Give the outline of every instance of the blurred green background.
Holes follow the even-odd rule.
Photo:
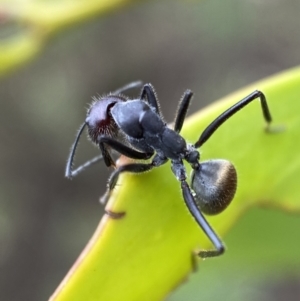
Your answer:
[[[209,103],[252,82],[300,64],[300,2],[296,0],[272,0],[185,1],[163,0],[137,3],[69,29],[52,38],[43,52],[36,59],[1,79],[0,86],[0,149],[1,153],[0,204],[0,300],[47,300],[74,262],[92,234],[104,212],[98,200],[104,191],[109,171],[102,163],[92,168],[71,181],[64,179],[64,169],[69,150],[79,126],[83,121],[92,96],[109,92],[131,81],[139,79],[153,84],[157,91],[166,120],[172,121],[179,100],[184,90],[190,88],[196,93],[190,112],[194,112]],[[263,295],[255,295],[254,300],[281,300],[290,291],[289,300],[300,300],[300,279],[287,274],[287,279],[268,283]],[[214,300],[211,295],[201,294],[202,290],[194,275],[181,297],[174,296],[169,300]],[[76,157],[78,164],[99,152],[83,138]],[[0,28],[0,38],[6,38],[10,30]]]

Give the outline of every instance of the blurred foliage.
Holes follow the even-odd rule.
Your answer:
[[[193,1],[165,0],[161,1],[142,1],[138,4],[114,10],[113,14],[105,14],[62,31],[57,35],[45,33],[48,37],[52,37],[40,53],[31,61],[27,60],[27,51],[17,51],[20,69],[1,78],[0,87],[0,163],[1,167],[0,178],[0,284],[1,298],[8,300],[47,300],[83,249],[101,218],[103,211],[97,200],[104,191],[109,172],[102,164],[93,168],[72,181],[68,181],[63,178],[65,162],[77,128],[85,118],[85,108],[93,95],[109,92],[128,82],[138,79],[153,83],[157,91],[166,120],[171,122],[179,99],[185,89],[190,88],[196,93],[190,112],[194,112],[208,103],[259,79],[300,64],[299,58],[300,38],[298,31],[300,27],[300,2],[296,0],[263,1],[257,0]],[[299,275],[282,270],[280,282],[274,282],[274,277],[266,277],[259,291],[264,290],[264,296],[258,295],[256,300],[266,300],[265,295],[269,295],[269,300],[282,300],[282,295],[278,293],[279,287],[284,293],[288,289],[290,300],[299,300]],[[1,50],[10,41],[14,34],[27,29],[27,24],[1,14]],[[180,292],[185,292],[187,301],[193,295],[212,300],[200,292],[201,273],[197,273]],[[99,152],[82,140],[76,159],[79,163]],[[226,240],[229,250],[224,260],[235,253],[235,231],[239,226],[239,222]],[[231,280],[234,287],[234,277],[244,281],[240,276],[247,271],[235,270],[227,266],[225,278]],[[201,267],[208,281],[212,281],[208,274],[211,267],[222,263],[208,260]],[[255,239],[250,228],[242,244],[255,243]],[[19,0],[17,4],[20,9],[29,2]],[[35,1],[41,5],[51,5],[51,1]],[[1,7],[7,7],[12,1],[1,1]],[[294,231],[285,233],[287,239],[296,235]],[[254,223],[259,229],[260,221],[255,214]],[[13,55],[14,51],[10,48],[6,55]],[[292,252],[297,255],[297,249],[288,249]],[[263,259],[269,256],[266,249]],[[245,259],[235,265],[236,269]],[[41,48],[37,43],[36,52]],[[278,235],[278,243],[282,242]],[[245,233],[245,227],[240,232]]]
[[[38,52],[42,50],[46,43],[53,34],[58,32],[66,27],[73,26],[79,23],[116,9],[134,0],[104,0],[72,1],[68,0],[62,1],[40,1],[36,0],[22,1],[6,1],[4,0],[0,2],[0,13],[1,31],[2,37],[0,47],[0,76],[35,57]]]

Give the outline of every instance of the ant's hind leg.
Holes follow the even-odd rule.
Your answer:
[[[256,90],[232,106],[220,115],[210,124],[206,128],[202,133],[197,142],[193,145],[197,148],[201,147],[212,135],[223,123],[236,113],[254,100],[259,99],[261,104],[261,109],[265,120],[267,124],[267,132],[269,129],[272,119],[265,95],[260,91]]]
[[[221,255],[225,252],[225,247],[222,241],[210,225],[201,212],[198,208],[195,201],[189,186],[185,180],[181,180],[181,187],[184,200],[187,207],[191,214],[194,218],[197,223],[201,228],[213,245],[214,249],[207,250],[203,250],[199,251],[197,255],[202,258],[214,257]]]
[[[211,242],[215,248],[208,250],[203,250],[199,251],[197,255],[202,258],[218,256],[224,253],[225,247],[222,241],[210,225],[198,207],[194,197],[190,188],[186,181],[186,177],[184,165],[180,163],[172,161],[172,170],[179,182],[180,180],[182,194],[184,201],[189,211],[197,223],[201,228],[207,237]]]

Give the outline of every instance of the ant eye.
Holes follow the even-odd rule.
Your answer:
[[[221,160],[216,160],[205,161],[201,163],[199,169],[193,171],[192,175],[191,186],[195,193],[195,201],[199,209],[206,214],[212,215],[222,212],[230,203],[235,195],[237,184],[237,175],[235,167],[228,160]]]
[[[120,96],[109,95],[99,99],[95,99],[90,108],[87,115],[86,122],[88,128],[88,132],[89,136],[94,143],[98,143],[98,138],[102,136],[117,137],[119,130],[115,122],[110,113],[110,109],[119,101],[126,101],[126,99]]]

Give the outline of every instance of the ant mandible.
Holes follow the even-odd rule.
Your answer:
[[[237,175],[236,170],[232,163],[226,160],[217,159],[201,162],[198,150],[226,120],[255,99],[260,99],[261,107],[265,121],[269,125],[272,119],[264,94],[256,90],[218,116],[202,133],[197,141],[193,144],[187,143],[180,134],[193,94],[191,90],[186,90],[179,103],[173,129],[167,126],[163,119],[156,94],[151,84],[145,84],[142,89],[140,97],[136,99],[128,99],[122,93],[130,89],[139,87],[143,84],[139,81],[129,84],[103,97],[95,98],[88,111],[85,121],[80,128],[68,158],[65,175],[70,179],[91,165],[102,159],[108,167],[111,166],[116,168],[108,180],[107,191],[103,199],[106,201],[117,182],[119,175],[124,172],[139,173],[145,172],[164,164],[169,160],[171,161],[171,169],[181,186],[183,198],[188,209],[195,220],[213,244],[214,250],[202,250],[197,254],[203,258],[217,256],[223,254],[225,250],[224,244],[207,221],[202,213],[209,214],[217,214],[223,211],[230,203],[235,195],[237,184]],[[72,167],[78,142],[85,127],[87,125],[89,137],[100,149],[101,155],[90,160],[73,171]],[[130,158],[140,160],[147,160],[153,157],[150,163],[132,163],[117,167],[111,155],[111,150]],[[184,159],[192,166],[191,189],[187,181],[186,170],[183,163]]]

